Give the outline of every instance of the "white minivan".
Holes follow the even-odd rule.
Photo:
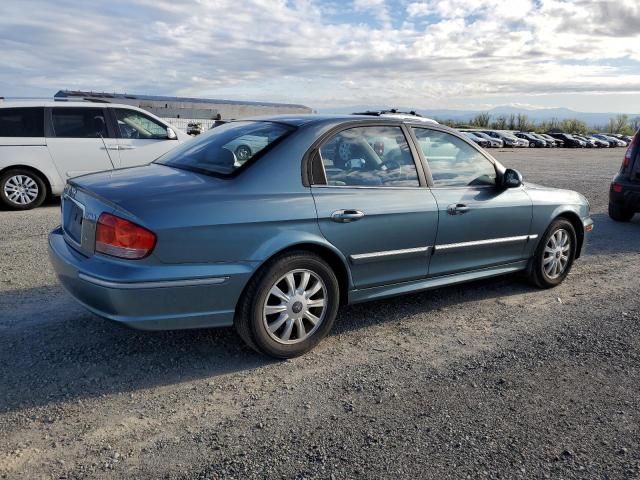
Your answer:
[[[9,101],[0,103],[0,202],[12,209],[25,210],[39,206],[48,195],[61,195],[68,178],[104,170],[147,164],[191,137],[146,111],[132,106],[106,103],[47,101],[41,102],[20,102]]]

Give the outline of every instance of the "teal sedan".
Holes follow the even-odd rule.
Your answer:
[[[277,358],[294,357],[310,350],[330,331],[340,306],[521,271],[539,288],[551,288],[563,282],[582,250],[586,233],[593,228],[587,200],[579,193],[524,183],[519,172],[505,167],[456,131],[420,117],[310,116],[281,116],[231,122],[210,131],[168,153],[149,165],[77,177],[69,181],[61,200],[61,225],[49,235],[49,256],[61,283],[77,301],[99,316],[137,328],[152,330],[234,326],[246,343],[258,351]],[[238,144],[251,137],[253,147],[238,157]]]

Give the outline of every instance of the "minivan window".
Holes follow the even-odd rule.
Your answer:
[[[44,137],[44,107],[27,107],[25,108],[0,108],[0,137]]]
[[[279,141],[292,131],[295,127],[268,121],[238,121],[221,125],[169,152],[157,160],[158,163],[177,168],[218,175],[230,175],[248,163],[260,156],[263,151]]]
[[[121,109],[115,109],[116,117],[121,137],[128,139],[167,139],[167,130],[166,126],[139,112],[133,110]]]
[[[56,137],[61,138],[95,138],[108,136],[104,114],[104,110],[100,108],[71,108],[66,107],[62,108],[52,108],[53,129]]]

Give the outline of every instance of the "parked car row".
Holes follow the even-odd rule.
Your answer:
[[[630,135],[595,133],[582,135],[559,132],[537,133],[533,132],[469,129],[461,129],[460,132],[475,143],[485,148],[521,147],[540,148],[560,147],[573,148],[596,148],[625,147],[633,140]]]

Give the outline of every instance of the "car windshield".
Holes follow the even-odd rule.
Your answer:
[[[251,160],[256,158],[268,147],[273,145],[293,130],[293,127],[278,123],[266,121],[239,121],[225,124],[207,132],[160,157],[156,162],[171,167],[217,175],[230,175]]]

